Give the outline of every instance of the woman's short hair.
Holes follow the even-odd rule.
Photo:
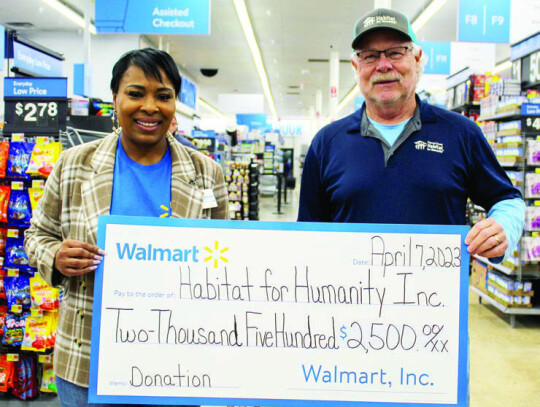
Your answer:
[[[147,77],[151,77],[163,83],[163,79],[160,70],[161,69],[165,74],[174,87],[175,95],[178,95],[180,91],[181,78],[177,67],[172,57],[167,53],[163,51],[151,48],[144,48],[130,51],[122,55],[113,68],[110,86],[113,94],[118,93],[119,85],[121,79],[127,69],[132,65],[139,67]]]

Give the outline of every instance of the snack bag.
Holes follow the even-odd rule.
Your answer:
[[[4,305],[1,305],[0,308],[0,337],[3,337],[4,329],[5,325],[5,321],[7,313],[8,308]]]
[[[40,275],[36,273],[34,276],[29,279],[30,287],[30,293],[33,306],[38,307],[46,311],[58,310],[59,306],[59,290],[50,286],[44,281]]]
[[[35,143],[25,142],[11,142],[9,152],[8,164],[7,167],[6,176],[12,178],[16,178],[21,179],[30,180],[30,175],[26,173],[30,159],[31,153],[34,147]]]
[[[53,363],[43,364],[43,369],[42,380],[40,390],[43,392],[56,393],[57,391],[56,386],[56,382],[54,372]]]
[[[12,225],[23,226],[23,227],[30,226],[30,220],[32,216],[30,200],[27,189],[20,190],[12,189],[9,200],[7,217],[8,219],[8,223]]]
[[[2,141],[4,142],[0,142],[0,178],[5,178],[6,174],[7,164],[9,153],[10,143],[7,141]]]
[[[40,317],[29,316],[27,319],[24,333],[24,337],[21,344],[21,350],[44,352],[47,348],[46,338],[50,335],[51,321],[46,316]]]
[[[24,314],[18,315],[7,313],[5,321],[4,331],[3,338],[3,343],[6,345],[16,346],[21,344],[24,337],[24,332],[26,323],[26,319],[30,313],[26,312]]]
[[[24,248],[24,237],[20,237],[16,238],[8,237],[6,244],[6,258],[5,256],[4,266],[8,268],[10,267],[19,269],[23,271],[31,271],[33,267],[29,266],[29,261]]]
[[[58,326],[58,312],[49,312],[45,314],[50,320],[50,334],[47,336],[46,341],[46,348],[49,349],[53,349],[55,345],[56,335],[57,330]]]
[[[26,400],[26,392],[25,388],[27,379],[27,372],[24,363],[24,358],[20,358],[20,360],[15,363],[15,378],[12,393],[14,396],[22,400]]]
[[[21,275],[18,277],[4,277],[4,286],[6,293],[7,301],[9,310],[16,305],[20,305],[24,308],[30,308],[31,304],[29,281],[29,276]]]
[[[3,253],[5,253],[5,249],[7,237],[7,229],[5,228],[1,228],[0,226],[0,254]]]
[[[9,361],[5,360],[0,360],[0,392],[6,392],[13,387],[13,376],[14,362]]]
[[[7,215],[10,195],[11,191],[11,187],[9,186],[0,186],[0,222],[4,222],[7,223]]]
[[[41,175],[42,176],[48,177],[50,174],[54,165],[58,159],[62,150],[62,144],[57,142],[46,144],[36,144],[33,150],[28,167],[26,171],[28,173],[35,176]]]
[[[43,188],[29,188],[28,190],[31,206],[32,211],[35,211],[37,208],[39,200],[42,198],[44,192]]]

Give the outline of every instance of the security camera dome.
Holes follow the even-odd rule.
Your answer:
[[[201,68],[200,70],[203,76],[207,77],[211,77],[215,76],[218,72],[218,69],[208,68]]]

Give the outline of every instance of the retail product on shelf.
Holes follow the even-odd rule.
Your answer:
[[[540,81],[531,82],[529,69],[534,66],[531,62],[533,54],[537,56],[540,33],[512,48],[512,59],[514,65],[511,79],[499,79],[491,82],[489,92],[481,101],[480,115],[478,123],[493,149],[501,165],[508,168],[507,173],[513,184],[521,189],[527,206],[526,211],[524,232],[517,249],[512,255],[507,255],[502,264],[495,265],[477,255],[471,264],[471,284],[480,296],[511,316],[511,326],[515,324],[515,313],[540,315],[540,305],[529,282],[536,281],[540,276],[540,172],[537,172],[540,165],[540,100],[539,95]],[[471,220],[478,214],[477,207],[472,207],[470,214]]]
[[[258,195],[259,181],[259,164],[252,161],[228,161],[225,173],[225,181],[227,185],[229,202],[230,219],[243,220],[258,220],[259,199]]]

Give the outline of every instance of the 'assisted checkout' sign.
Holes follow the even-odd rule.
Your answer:
[[[99,218],[98,243],[107,253],[96,274],[92,340],[89,402],[99,403],[290,406],[384,406],[465,406],[467,389],[467,334],[468,257],[463,241],[468,228],[463,226],[372,225],[220,221],[103,216]]]
[[[510,11],[511,7],[510,0],[459,0],[459,6],[458,29],[458,41],[473,42],[509,43],[510,39]]]
[[[115,32],[177,34],[210,34],[210,0],[95,0],[95,25],[98,32]]]

